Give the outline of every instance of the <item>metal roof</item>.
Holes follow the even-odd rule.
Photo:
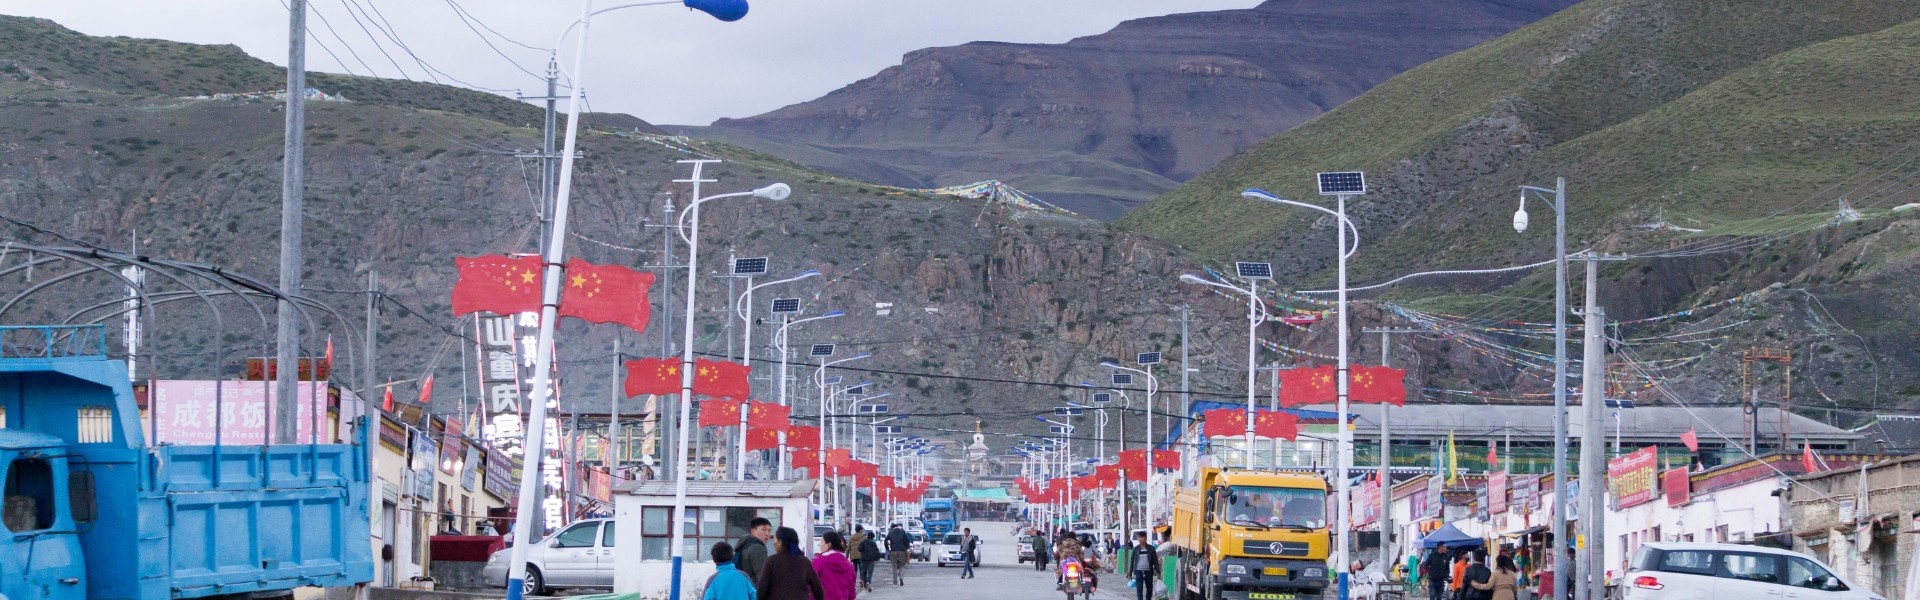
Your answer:
[[[1409,404],[1405,406],[1387,406],[1392,436],[1445,438],[1450,432],[1458,436],[1512,435],[1516,439],[1551,439],[1553,407],[1542,405]],[[1611,439],[1617,426],[1611,414],[1619,412],[1618,429],[1625,438],[1677,440],[1679,435],[1693,429],[1704,443],[1720,439],[1722,435],[1744,441],[1748,432],[1744,414],[1739,407],[1709,407],[1651,406],[1644,405],[1630,409],[1604,409],[1604,433]],[[1759,435],[1764,441],[1776,435],[1781,414],[1788,414],[1793,439],[1848,441],[1862,439],[1860,433],[1845,430],[1799,415],[1763,407],[1759,414]],[[1355,416],[1356,436],[1377,435],[1381,406],[1352,404],[1349,412]],[[1569,436],[1582,436],[1584,428],[1578,403],[1568,406],[1574,418],[1569,421]],[[1331,405],[1314,405],[1303,408],[1329,410]]]
[[[811,479],[787,481],[687,481],[687,496],[712,497],[797,498],[807,496],[814,486]],[[616,492],[639,496],[672,496],[676,493],[674,480],[649,480],[616,487]]]

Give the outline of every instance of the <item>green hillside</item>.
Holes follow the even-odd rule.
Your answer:
[[[1691,154],[1718,146],[1699,137],[1726,135],[1725,145],[1750,132],[1720,128],[1735,116],[1716,113],[1704,121],[1677,111],[1669,118],[1692,125],[1684,132],[1641,127],[1637,138],[1612,138],[1611,154],[1597,153],[1588,139],[1683,98],[1671,111],[1709,110],[1718,89],[1704,97],[1688,95],[1767,58],[1813,43],[1881,30],[1920,17],[1920,3],[1886,1],[1791,2],[1632,0],[1590,0],[1498,40],[1411,70],[1318,119],[1249,149],[1122,220],[1125,226],[1180,245],[1206,259],[1223,260],[1269,253],[1294,254],[1273,241],[1295,236],[1302,219],[1286,210],[1238,199],[1239,190],[1259,186],[1297,199],[1311,196],[1311,173],[1326,170],[1367,170],[1374,193],[1357,205],[1371,244],[1362,253],[1385,266],[1419,267],[1424,260],[1485,257],[1475,252],[1519,241],[1480,238],[1481,245],[1461,253],[1431,254],[1433,239],[1421,232],[1420,249],[1397,247],[1409,221],[1449,231],[1477,220],[1504,225],[1518,182],[1549,183],[1555,174],[1573,179],[1575,220],[1591,231],[1606,221],[1600,216],[1635,205],[1652,206],[1660,196],[1617,180],[1630,177],[1676,193],[1684,181],[1656,181],[1629,167],[1641,159],[1621,155],[1652,148]],[[1818,96],[1838,91],[1808,89],[1821,73],[1798,75],[1753,75],[1767,80],[1769,107],[1742,106],[1748,110],[1804,111],[1838,113]],[[1829,171],[1798,171],[1778,181],[1749,182],[1777,197],[1799,199],[1865,165],[1833,156]],[[1727,173],[1767,168],[1745,152],[1687,164],[1690,172]],[[1859,60],[1870,64],[1902,49],[1880,48]],[[1814,55],[1766,68],[1804,69]],[[1855,138],[1846,145],[1871,154],[1872,142]],[[1773,202],[1742,193],[1755,209]],[[1691,200],[1671,206],[1682,214],[1692,214]],[[1889,101],[1899,94],[1872,92]],[[1579,141],[1579,150],[1559,148]]]

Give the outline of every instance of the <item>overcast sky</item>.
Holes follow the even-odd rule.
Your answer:
[[[591,110],[629,113],[659,124],[706,124],[717,118],[750,116],[817,97],[897,63],[903,52],[976,41],[1056,43],[1105,31],[1124,20],[1173,13],[1252,7],[1259,0],[752,0],[752,12],[739,23],[722,23],[678,7],[638,8],[596,16],[584,75]],[[550,48],[563,28],[579,16],[580,3],[567,0],[310,0],[308,70],[397,76],[403,69],[411,79],[428,80],[425,70],[382,31],[390,30],[446,84],[455,78],[477,87],[540,93],[545,83],[520,69],[544,75],[547,52],[517,45]],[[87,34],[157,38],[196,43],[237,45],[254,56],[285,65],[287,14],[281,3],[265,0],[0,0],[0,13],[44,17]],[[454,4],[509,40],[471,30],[456,13]],[[562,62],[571,66],[572,44],[567,43]],[[596,6],[614,6],[626,0],[598,0]],[[481,34],[500,51],[490,49]]]

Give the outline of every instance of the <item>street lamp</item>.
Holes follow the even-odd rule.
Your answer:
[[[576,155],[584,85],[584,57],[592,15],[623,8],[675,4],[704,12],[723,21],[737,21],[748,12],[747,0],[657,0],[620,5],[595,11],[591,0],[583,3],[582,16],[561,33],[561,40],[577,25],[583,31],[576,42],[568,118],[555,197],[552,226],[544,253],[541,318],[537,337],[525,448],[531,449],[523,466],[517,512],[521,517],[521,524],[513,528],[513,547],[510,557],[507,586],[507,600],[522,600],[526,593],[526,551],[530,544],[533,516],[539,513],[540,457],[545,446],[546,406],[551,386],[552,350],[564,264],[574,162]],[[686,425],[690,412],[688,397],[684,392],[680,400],[682,406],[679,481],[676,493],[676,515],[684,512]],[[672,550],[671,597],[680,598],[684,532],[676,526]],[[761,189],[780,200],[791,192],[785,184]],[[691,317],[693,278],[689,277],[688,313]],[[683,377],[683,388],[691,388],[691,372]],[[691,364],[690,354],[683,356],[683,363]]]
[[[834,348],[833,344],[815,344],[809,354],[820,357],[822,361],[816,371],[816,381],[819,392],[818,412],[824,441],[829,430],[828,394],[826,392],[825,369],[836,364],[869,358],[870,352],[832,361],[825,361],[826,357],[831,355]],[[820,499],[824,504],[827,494],[824,487],[826,480],[824,476],[825,470],[825,459],[829,444],[823,443],[820,451],[816,452],[817,460],[812,477],[820,483]],[[840,514],[836,509],[835,515]]]
[[[1229,284],[1207,280],[1192,274],[1182,274],[1181,281],[1209,286],[1232,291],[1246,296],[1248,300],[1247,311],[1248,328],[1247,345],[1247,387],[1244,467],[1248,469],[1254,468],[1256,389],[1257,354],[1257,326],[1270,317],[1263,303],[1259,301],[1257,294],[1257,282],[1262,279],[1271,280],[1271,265],[1264,263],[1249,263],[1243,262],[1236,265],[1240,274],[1248,280],[1249,288],[1242,288]]]
[[[736,304],[739,308],[739,316],[745,324],[743,346],[745,350],[745,357],[742,364],[751,364],[752,343],[754,324],[752,320],[753,309],[752,296],[754,291],[766,287],[803,280],[820,275],[818,270],[809,270],[788,278],[759,284],[752,284],[750,278],[747,290],[740,295]],[[741,259],[736,261],[736,265],[742,260],[755,260],[766,261],[762,259]],[[735,272],[739,275],[739,268],[736,266]],[[764,273],[764,261],[761,266]]]
[[[1557,178],[1554,189],[1522,185],[1517,212],[1513,216],[1513,226],[1517,232],[1524,232],[1528,226],[1526,207],[1529,192],[1539,195],[1537,199],[1549,205],[1555,211],[1555,289],[1554,320],[1555,351],[1553,393],[1554,405],[1553,434],[1553,490],[1556,500],[1564,506],[1572,505],[1566,494],[1567,425],[1567,300],[1565,230],[1566,207],[1565,202],[1566,178]],[[1551,521],[1552,543],[1553,590],[1567,590],[1567,568],[1572,566],[1567,558],[1566,510],[1555,510]]]
[[[1352,460],[1352,441],[1349,426],[1349,315],[1347,295],[1347,261],[1360,244],[1357,228],[1344,212],[1348,198],[1365,193],[1364,175],[1360,172],[1327,172],[1317,174],[1319,194],[1336,197],[1336,207],[1331,210],[1317,205],[1289,200],[1260,189],[1243,190],[1243,197],[1314,210],[1336,218],[1337,292],[1338,330],[1337,372],[1338,451],[1336,455],[1336,502],[1338,513],[1335,565],[1338,573],[1338,598],[1346,600],[1350,584],[1348,571],[1351,519],[1349,470]]]
[[[775,335],[780,357],[778,377],[778,403],[782,406],[788,406],[787,394],[788,386],[788,329],[792,326],[802,323],[844,316],[844,312],[836,310],[818,316],[789,321],[790,315],[798,310],[798,299],[776,299],[773,303],[773,311],[783,315],[783,322]],[[790,460],[787,453],[787,431],[778,432],[778,466],[779,477],[783,480],[790,476]],[[793,300],[790,304],[786,300]]]
[[[1125,384],[1121,383],[1121,376],[1130,373],[1142,374],[1148,378],[1148,386],[1144,404],[1143,435],[1143,445],[1146,449],[1147,461],[1146,470],[1149,475],[1154,471],[1152,464],[1154,443],[1152,437],[1152,419],[1154,408],[1153,399],[1158,387],[1157,379],[1150,371],[1151,364],[1146,364],[1149,368],[1145,370],[1122,366],[1111,361],[1102,361],[1101,366],[1118,371],[1124,371],[1129,373],[1113,373],[1114,385],[1125,385],[1131,382],[1130,376]],[[1142,477],[1145,482],[1144,505],[1141,511],[1142,529],[1150,529],[1152,516],[1150,513],[1153,508],[1153,487],[1149,477]],[[1145,354],[1152,354],[1153,362],[1158,362],[1158,353],[1143,353],[1142,358],[1148,358]]]

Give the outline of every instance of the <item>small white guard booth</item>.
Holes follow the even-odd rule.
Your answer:
[[[612,559],[615,564],[614,592],[623,594],[636,593],[648,600],[666,599],[670,591],[672,526],[685,527],[682,593],[685,600],[701,598],[706,580],[715,572],[708,551],[717,542],[733,543],[745,534],[749,523],[756,517],[766,517],[777,527],[794,527],[804,542],[812,538],[810,494],[813,480],[775,481],[687,481],[687,510],[682,519],[670,519],[675,503],[675,482],[655,480],[638,482],[614,489],[616,543]]]

